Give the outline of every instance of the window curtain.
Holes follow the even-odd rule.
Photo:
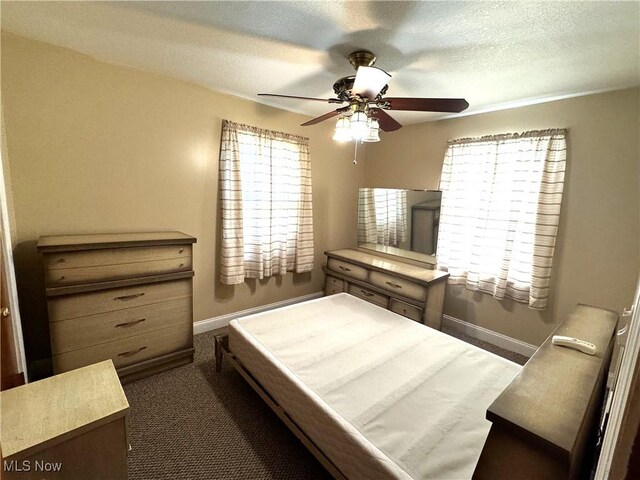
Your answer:
[[[407,211],[406,190],[382,189],[374,189],[376,226],[377,243],[386,246],[398,247],[403,242],[407,240]]]
[[[376,243],[381,245],[397,247],[403,242],[407,240],[407,214],[406,191],[380,188],[360,188],[359,192],[358,209],[358,243]]]
[[[247,278],[262,278],[291,271],[300,273],[312,270],[314,262],[311,174],[308,138],[238,124],[224,120],[223,124],[220,157],[220,188],[222,227],[221,268],[221,282],[225,284],[240,284]]]
[[[547,306],[552,263],[557,233],[563,188],[566,156],[566,130],[558,129],[450,141],[446,150],[441,178],[442,202],[437,257],[438,267],[450,273],[449,283],[464,285],[471,290],[489,293],[498,299],[508,297],[538,310]]]
[[[377,241],[377,237],[376,216],[374,190],[373,188],[359,188],[358,213],[358,244],[373,243],[374,245]]]

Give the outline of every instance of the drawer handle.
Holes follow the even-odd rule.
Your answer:
[[[369,297],[373,297],[374,295],[373,293],[365,291],[365,290],[360,289],[361,293],[366,296]]]
[[[147,319],[143,318],[141,319],[132,321],[116,324],[115,327],[128,327],[133,326],[146,320]]]
[[[181,248],[180,250],[179,248],[179,254],[182,254],[184,251],[185,250]]]
[[[148,347],[144,346],[136,350],[120,353],[117,356],[128,357],[132,356],[142,351]]]
[[[57,261],[60,263],[64,263],[65,261],[65,259],[63,258],[61,258]]]
[[[185,267],[184,266],[184,264],[182,263],[180,263],[179,268]]]
[[[115,297],[114,300],[118,300],[125,301],[130,300],[135,298],[140,297],[145,295],[145,293],[137,293],[139,294],[135,294],[122,296]]]
[[[402,287],[401,285],[393,283],[389,281],[388,281],[385,283],[393,288],[397,288],[401,289]]]
[[[338,268],[344,271],[349,272],[352,270],[350,268],[339,265]]]

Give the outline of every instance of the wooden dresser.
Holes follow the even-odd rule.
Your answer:
[[[54,236],[41,237],[37,247],[44,257],[45,279],[53,365],[56,374],[108,359],[112,360],[123,383],[191,362],[193,358],[192,292],[192,244],[196,242],[195,238],[179,232]]]
[[[326,268],[325,295],[346,292],[404,316],[439,330],[441,326],[445,287],[449,274],[410,264],[354,249],[343,249],[324,252],[328,258]]]
[[[127,478],[127,458],[128,444],[126,418],[129,406],[112,362],[109,360],[12,389],[0,393],[0,450],[2,458],[2,479],[70,479],[121,480]]]

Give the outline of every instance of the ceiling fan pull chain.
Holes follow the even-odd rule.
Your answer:
[[[354,143],[354,157],[353,164],[356,165],[357,165],[357,151],[358,143],[356,140]]]

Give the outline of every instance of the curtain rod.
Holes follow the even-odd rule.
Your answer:
[[[493,135],[487,135],[479,137],[467,137],[448,141],[447,144],[450,145],[461,143],[471,143],[487,141],[497,141],[511,139],[522,138],[534,136],[563,135],[567,134],[568,128],[551,128],[552,129],[526,131],[521,133],[509,133]]]
[[[262,135],[271,136],[276,136],[282,139],[296,141],[302,143],[309,143],[309,137],[301,136],[284,132],[277,131],[265,129],[249,125],[237,123],[224,119],[223,120],[223,127],[227,126],[228,128],[240,130]]]

